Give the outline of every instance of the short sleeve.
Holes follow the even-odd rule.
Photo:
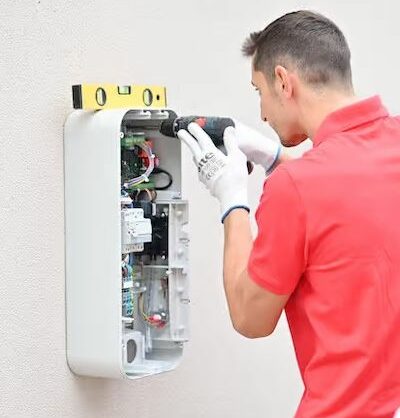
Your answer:
[[[256,214],[256,219],[258,227],[258,233],[253,245],[248,264],[248,272],[251,279],[259,285],[275,294],[286,295],[291,294],[296,287],[305,269],[306,263],[306,222],[305,211],[298,191],[291,176],[284,167],[280,166],[265,181],[263,191]]]

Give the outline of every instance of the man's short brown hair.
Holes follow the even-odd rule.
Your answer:
[[[263,72],[269,82],[275,79],[274,73],[276,65],[281,65],[289,68],[295,67],[304,81],[312,85],[320,87],[331,85],[347,89],[352,89],[352,80],[350,60],[351,56],[349,48],[343,33],[331,20],[317,13],[306,10],[302,10],[286,14],[272,22],[264,30],[252,33],[243,45],[242,51],[245,56],[253,56],[253,65],[255,70]]]

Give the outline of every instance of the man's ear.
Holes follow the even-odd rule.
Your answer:
[[[278,64],[275,68],[275,80],[276,84],[277,92],[283,95],[287,98],[291,97],[293,93],[293,84],[290,76],[286,68]]]

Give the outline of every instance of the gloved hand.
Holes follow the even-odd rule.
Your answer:
[[[273,169],[280,155],[282,147],[281,144],[265,136],[253,129],[234,119],[235,127],[233,131],[233,134],[241,151],[246,155],[248,160],[263,167],[267,174]]]
[[[223,222],[228,214],[235,208],[242,208],[250,212],[248,201],[247,190],[248,173],[246,164],[247,158],[240,150],[236,142],[233,127],[229,127],[225,130],[224,137],[224,144],[228,154],[226,155],[216,148],[208,134],[196,123],[190,123],[188,126],[188,131],[182,129],[178,131],[177,135],[190,149],[193,155],[193,159],[198,169],[200,181],[208,188],[211,194],[219,200],[221,211],[221,221]]]

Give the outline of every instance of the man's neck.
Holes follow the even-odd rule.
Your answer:
[[[344,107],[351,105],[359,100],[353,93],[346,93],[333,91],[315,92],[310,92],[310,90],[303,100],[302,107],[303,109],[301,122],[309,138],[313,140],[316,132],[326,117],[331,113]]]

